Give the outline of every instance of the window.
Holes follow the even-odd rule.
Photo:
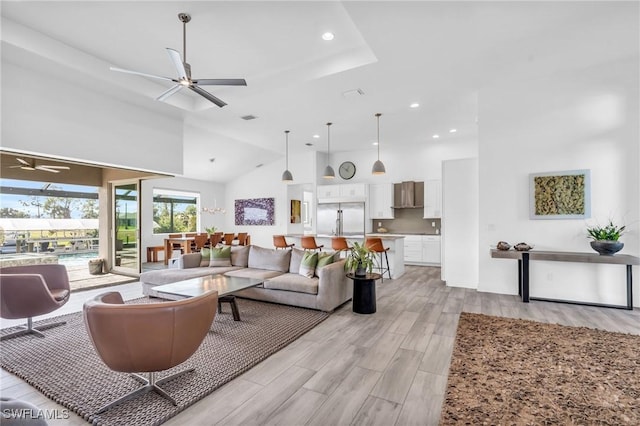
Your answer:
[[[200,195],[196,193],[185,192],[181,191],[158,189],[154,189],[153,194],[153,234],[196,232],[198,221],[198,208],[200,201]]]

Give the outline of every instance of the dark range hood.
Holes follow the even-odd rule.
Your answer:
[[[405,181],[407,182],[398,183],[394,184],[394,209],[411,208],[424,208],[424,182]]]

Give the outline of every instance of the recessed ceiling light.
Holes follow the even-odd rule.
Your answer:
[[[456,133],[457,131],[457,129],[453,128],[449,130],[449,133]]]
[[[372,142],[372,145],[377,146],[378,144],[378,142]]]
[[[313,137],[315,139],[317,139],[321,137],[317,134],[314,134]]]
[[[440,136],[437,134],[435,134],[431,137],[434,139],[438,139]]]
[[[415,102],[410,104],[410,108],[417,108],[421,105],[419,103]]]
[[[306,146],[313,146],[313,144],[309,142],[305,143]]]
[[[330,41],[334,39],[334,34],[330,32],[326,32],[322,35],[322,39],[326,41]]]

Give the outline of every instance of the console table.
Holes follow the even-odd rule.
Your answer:
[[[594,253],[566,252],[556,251],[519,251],[509,250],[507,251],[491,249],[491,258],[514,259],[518,260],[518,282],[519,294],[522,298],[522,302],[527,303],[531,300],[537,300],[605,307],[633,310],[632,284],[632,265],[640,265],[640,258],[631,255],[619,254],[612,256],[605,256]],[[626,265],[626,281],[627,301],[627,305],[615,305],[543,298],[538,298],[530,297],[529,292],[530,287],[529,276],[529,264],[530,260],[552,261],[586,263],[599,264],[615,264]]]

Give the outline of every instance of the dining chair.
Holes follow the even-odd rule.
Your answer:
[[[382,283],[384,280],[384,273],[387,272],[390,280],[391,278],[389,263],[387,253],[389,249],[384,247],[381,238],[377,237],[367,237],[365,240],[365,247],[379,255],[380,259],[377,266],[374,266],[374,269],[377,269],[381,273]],[[382,257],[383,253],[386,263],[386,267],[384,266]]]
[[[211,235],[209,239],[211,248],[215,247],[222,241],[223,237],[223,233],[215,233]]]
[[[233,241],[235,238],[235,234],[233,233],[227,233],[223,234],[224,245],[232,245]]]
[[[296,245],[295,244],[295,243],[288,244],[284,235],[273,235],[273,243],[275,248],[277,249],[281,248],[283,249],[287,249],[291,248]]]
[[[317,250],[322,251],[323,246],[325,245],[317,245],[315,238],[312,236],[302,236],[301,239],[301,245],[304,250]]]
[[[249,237],[248,233],[238,233],[237,236],[238,241],[238,245],[245,246],[245,245],[249,245],[248,243]]]

